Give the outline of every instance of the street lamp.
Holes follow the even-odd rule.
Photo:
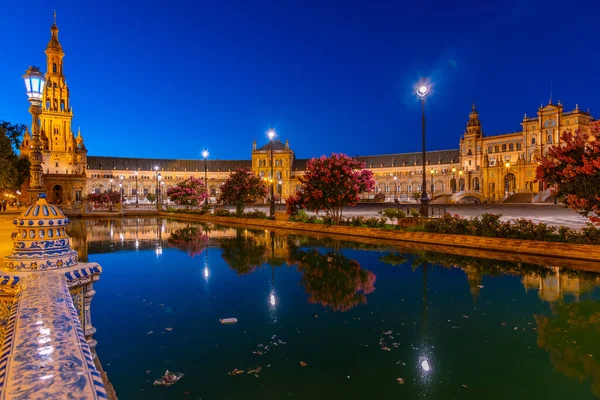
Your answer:
[[[395,189],[394,194],[394,201],[396,201],[397,197],[398,188],[397,183],[397,177],[395,176],[394,177],[393,176]]]
[[[35,202],[40,194],[44,193],[43,183],[42,154],[42,148],[40,138],[39,115],[40,115],[45,83],[45,79],[38,67],[30,66],[23,77],[25,83],[27,96],[30,103],[29,111],[32,116],[32,137],[30,159],[30,174],[29,197],[29,202]]]
[[[162,186],[160,185],[165,183],[163,182],[161,182],[162,176],[160,173],[158,173],[157,178],[157,193],[158,191],[157,199],[157,209],[159,209],[159,200],[161,205],[162,203],[162,199],[160,187]]]
[[[432,197],[433,199],[434,189],[434,175],[436,171],[433,169],[430,170],[431,178],[431,191]]]
[[[111,177],[110,182],[110,191],[112,194],[113,188],[113,180]]]
[[[154,165],[155,175],[155,200],[157,204],[157,210],[158,208],[158,185],[159,187],[158,180],[158,170],[159,168],[157,164],[155,167]]]
[[[506,169],[505,188],[507,194],[510,193],[511,189],[511,183],[509,175],[509,169],[511,165],[510,162],[506,162],[505,165]]]
[[[120,197],[121,207],[123,204],[123,182],[124,176],[122,175],[120,175],[120,181],[119,185],[120,191]]]
[[[136,169],[135,173],[136,187],[136,208],[139,207],[139,203],[138,188],[138,172]]]
[[[279,181],[278,184],[279,185],[278,190],[279,200],[279,204],[281,204],[282,200],[282,181]]]
[[[461,171],[463,170],[459,171],[459,191],[463,191],[464,189],[464,187],[461,182],[462,182],[462,179],[463,171]]]
[[[422,189],[420,213],[424,217],[428,217],[428,198],[426,188],[426,156],[425,113],[425,100],[426,96],[430,90],[430,86],[424,84],[419,84],[416,90],[417,95],[421,98],[422,118],[422,160],[423,164],[422,169]]]
[[[271,165],[270,188],[271,192],[270,197],[270,217],[272,218],[275,212],[274,189],[274,171],[273,148],[273,138],[275,137],[276,133],[274,129],[270,129],[267,134],[270,142],[270,151]]]
[[[451,189],[452,189],[452,193],[455,193],[456,189],[456,183],[455,176],[456,168],[454,167],[450,170],[452,171],[454,184]]]
[[[207,196],[205,199],[205,203],[208,204],[208,193],[207,174],[207,159],[209,155],[209,153],[207,149],[205,149],[202,151],[202,155],[204,159],[204,182],[207,195]]]

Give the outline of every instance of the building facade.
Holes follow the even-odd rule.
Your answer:
[[[88,156],[80,130],[74,135],[71,127],[73,114],[63,68],[64,53],[58,38],[58,28],[55,20],[51,30],[51,37],[46,49],[46,84],[40,124],[42,130],[44,185],[50,202],[72,204],[80,201],[88,194],[122,189],[126,202],[143,201],[149,193],[165,196],[167,189],[192,176],[202,178],[206,175],[210,197],[218,197],[220,188],[231,172],[239,168],[251,169],[273,187],[278,199],[284,199],[297,192],[308,159],[296,159],[288,141],[273,140],[258,148],[255,140],[248,160],[178,160]],[[458,149],[427,152],[426,161],[420,152],[356,157],[373,171],[376,182],[375,191],[364,196],[371,197],[378,193],[384,193],[387,200],[412,201],[422,190],[422,166],[425,161],[427,177],[427,192],[436,202],[456,202],[469,200],[488,201],[506,201],[517,198],[521,201],[544,201],[538,193],[545,189],[534,181],[539,158],[552,146],[560,142],[560,134],[564,131],[578,131],[589,132],[592,116],[576,107],[573,111],[565,111],[561,102],[554,104],[550,101],[548,105],[538,107],[536,117],[523,117],[520,131],[506,134],[485,135],[477,108],[473,105],[466,124],[466,129],[460,137]],[[29,156],[31,136],[26,132],[20,154]],[[22,192],[26,194],[27,184]]]

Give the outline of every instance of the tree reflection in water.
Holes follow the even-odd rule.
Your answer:
[[[558,304],[553,307],[553,317],[536,315],[538,339],[537,343],[539,347],[550,353],[550,359],[555,369],[570,377],[577,378],[581,383],[590,377],[592,381],[592,392],[596,397],[600,397],[600,364],[598,360],[600,356],[600,342],[598,338],[600,334],[600,303],[592,301],[583,301],[569,304]]]
[[[192,257],[199,255],[206,249],[209,238],[207,231],[198,226],[188,226],[188,227],[174,230],[168,240],[169,245],[184,251]]]
[[[376,278],[374,273],[366,269],[362,269],[357,261],[349,259],[337,252],[331,251],[326,254],[321,254],[318,249],[303,251],[297,249],[292,249],[292,258],[298,262],[298,270],[303,274],[301,283],[309,294],[309,302],[313,304],[320,304],[330,308],[335,311],[348,311],[357,305],[366,303],[366,295],[372,293],[375,289],[374,285]]]
[[[230,267],[236,271],[238,275],[251,273],[263,263],[263,257],[266,250],[266,245],[259,243],[254,237],[243,235],[241,230],[238,230],[235,238],[227,238],[221,239],[220,244],[222,252],[222,257]]]

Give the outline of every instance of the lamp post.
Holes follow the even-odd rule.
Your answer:
[[[44,192],[43,184],[42,153],[42,147],[40,139],[39,114],[40,116],[45,83],[45,79],[38,67],[30,66],[23,77],[30,106],[29,111],[32,116],[32,137],[30,158],[30,176],[29,199],[30,203],[37,201],[38,196]]]
[[[273,139],[275,136],[275,130],[271,129],[268,131],[268,135],[270,143],[270,151],[271,165],[270,188],[271,193],[270,194],[270,218],[274,217],[275,210],[274,189],[274,171],[273,148]]]
[[[281,179],[278,183],[279,187],[278,185],[279,204],[283,203],[282,202],[282,183]]]
[[[431,193],[433,199],[434,189],[434,174],[437,172],[433,169],[430,170],[431,178]]]
[[[506,162],[505,165],[506,169],[505,186],[506,194],[510,193],[511,185],[510,179],[509,176],[509,170],[511,165],[510,162]]]
[[[396,201],[397,197],[398,188],[397,183],[397,177],[395,176],[393,177],[395,190],[394,193],[394,202]]]
[[[205,204],[208,204],[208,193],[207,174],[207,159],[209,155],[209,151],[208,153],[207,149],[204,149],[202,153],[202,155],[204,159],[204,182],[207,195],[205,199]]]
[[[464,188],[461,183],[463,173],[462,169],[460,172],[459,170],[459,191],[463,191],[464,189]]]
[[[162,204],[162,199],[161,192],[160,187],[161,189],[161,184],[164,184],[164,182],[161,182],[162,176],[160,173],[158,173],[157,178],[157,209],[161,210],[160,209],[160,204]]]
[[[139,207],[139,203],[138,186],[138,172],[136,169],[135,173],[136,187],[136,208]]]
[[[452,171],[453,176],[454,186],[452,186],[452,193],[455,193],[456,191],[456,184],[455,175],[456,169],[454,166],[451,171]]]
[[[426,186],[427,185],[426,178],[426,156],[425,113],[425,99],[430,89],[429,85],[422,84],[417,87],[416,92],[421,99],[422,119],[422,164],[423,162],[422,171],[422,193],[420,201],[421,203],[420,212],[423,217],[428,217],[428,204],[429,200],[427,195]]]
[[[123,205],[123,182],[124,176],[122,175],[120,175],[119,190],[120,194],[120,198],[121,208]]]
[[[154,165],[155,175],[155,200],[157,204],[157,210],[158,208],[158,170],[159,168],[157,164],[155,167]]]
[[[112,194],[113,188],[113,180],[111,177],[110,182],[110,191]]]

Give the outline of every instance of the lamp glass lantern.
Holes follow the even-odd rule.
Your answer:
[[[28,97],[29,101],[40,103],[42,102],[45,84],[45,79],[38,67],[30,66],[23,77],[25,83],[26,89],[26,93]]]

